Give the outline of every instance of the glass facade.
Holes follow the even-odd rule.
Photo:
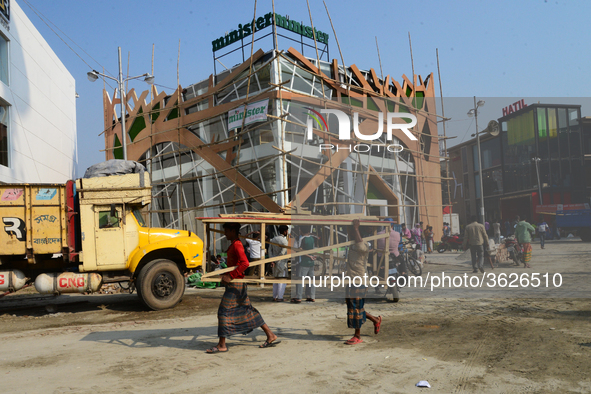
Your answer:
[[[538,189],[538,174],[541,188],[554,187],[569,187],[576,186],[576,179],[583,179],[583,142],[581,134],[580,117],[580,106],[543,106],[535,105],[526,113],[502,121],[502,131],[501,138],[504,161],[503,173],[504,177],[504,192],[508,193],[534,189]],[[537,169],[533,158],[540,158]],[[579,185],[584,186],[584,182]]]
[[[9,58],[8,60],[9,47],[8,40],[4,36],[0,34],[0,81],[8,85],[9,83],[9,74],[8,70],[9,64]]]
[[[9,165],[9,106],[4,104],[0,104],[0,165],[8,167]]]

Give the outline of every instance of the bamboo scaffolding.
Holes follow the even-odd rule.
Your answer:
[[[346,105],[352,110],[350,90],[373,97],[381,97],[393,102],[397,105],[402,105],[416,113],[426,116],[434,116],[446,120],[445,116],[439,116],[438,114],[429,112],[419,108],[415,108],[412,104],[403,101],[416,98],[416,92],[417,84],[413,66],[413,85],[412,89],[413,95],[409,97],[402,96],[394,97],[385,96],[384,89],[399,89],[393,84],[384,85],[383,72],[380,59],[380,70],[382,79],[380,88],[376,82],[375,86],[378,91],[354,85],[352,83],[353,70],[346,67],[341,50],[342,71],[346,80],[346,86],[349,98],[346,103],[339,101],[327,100],[324,94],[324,81],[342,84],[342,82],[336,79],[328,78],[321,72],[317,45],[315,40],[317,59],[316,65],[318,72],[302,66],[296,63],[276,48],[276,54],[269,60],[263,63],[258,67],[254,69],[254,59],[253,55],[254,45],[254,34],[252,43],[249,69],[247,74],[238,79],[230,81],[227,86],[246,80],[247,82],[247,90],[246,97],[238,102],[231,108],[236,108],[244,104],[245,111],[248,104],[256,100],[262,95],[277,91],[279,96],[280,103],[280,116],[268,115],[271,120],[248,129],[244,130],[245,117],[243,116],[243,126],[241,131],[224,139],[208,142],[202,145],[189,147],[183,146],[181,149],[181,130],[218,118],[223,114],[218,113],[193,122],[181,125],[181,110],[185,110],[199,103],[208,98],[220,93],[225,87],[218,84],[212,90],[211,85],[207,92],[203,94],[186,101],[182,101],[180,84],[176,90],[176,104],[169,107],[153,109],[160,101],[154,103],[152,98],[149,104],[142,103],[138,99],[134,100],[136,113],[141,108],[145,106],[153,106],[150,110],[134,116],[130,120],[142,116],[146,118],[150,124],[150,134],[133,141],[130,145],[140,142],[148,138],[153,141],[154,136],[176,130],[178,138],[178,146],[169,151],[160,153],[149,157],[149,165],[152,167],[153,160],[163,157],[179,155],[186,152],[191,152],[197,154],[196,148],[207,148],[222,144],[235,142],[234,146],[238,145],[238,153],[235,167],[238,168],[281,157],[284,161],[288,155],[300,158],[303,161],[317,165],[323,168],[329,168],[333,170],[330,174],[331,177],[332,193],[333,202],[311,204],[314,206],[328,206],[332,205],[336,206],[344,204],[370,206],[367,202],[363,203],[340,203],[336,201],[336,190],[339,190],[334,181],[334,171],[361,174],[365,176],[367,182],[369,178],[369,164],[365,171],[351,170],[337,166],[333,166],[317,162],[295,155],[294,151],[286,152],[284,148],[280,149],[274,146],[272,147],[282,152],[276,155],[267,156],[240,165],[240,151],[245,141],[239,138],[252,131],[260,130],[276,121],[279,121],[280,132],[282,136],[282,145],[285,141],[285,125],[289,123],[303,127],[305,126],[297,122],[292,121],[285,118],[290,114],[284,112],[283,101],[283,91],[284,91],[321,101],[325,107],[330,106],[335,106],[341,109]],[[290,80],[283,82],[279,81],[279,84],[269,83],[269,88],[260,90],[255,94],[250,97],[250,92],[251,78],[259,72],[264,67],[272,62],[278,65],[282,59],[298,68],[320,79],[322,86],[322,93],[323,97],[318,97],[311,94],[304,94],[291,89],[284,85]],[[449,175],[445,178],[440,176],[426,175],[423,174],[423,165],[421,157],[427,157],[441,159],[448,161],[448,157],[429,154],[425,153],[417,141],[417,150],[405,148],[419,159],[414,161],[414,173],[388,172],[372,172],[370,174],[414,177],[416,180],[422,179],[421,183],[428,182],[429,179],[450,180]],[[262,195],[274,195],[294,189],[283,187],[282,189],[263,193],[239,199],[237,195],[237,186],[234,179],[234,198],[230,201],[219,204],[204,206],[200,206],[189,208],[181,208],[181,204],[179,200],[177,207],[177,211],[179,223],[181,223],[183,219],[179,213],[182,212],[232,205],[235,210],[236,202],[247,201]],[[170,113],[176,110],[180,114],[177,117],[176,127],[171,127],[156,133],[151,132],[153,123],[152,118],[153,114]],[[193,177],[186,178],[182,176],[182,167],[179,159],[178,166],[178,179],[161,182],[156,182],[152,185],[163,185],[176,184],[179,189],[178,193],[179,199],[181,193],[182,183],[212,177],[222,176],[229,170],[224,170]],[[435,205],[419,204],[413,205],[405,204],[404,197],[399,205],[386,205],[388,206],[403,207],[425,207],[426,211],[426,216],[429,217],[428,206],[444,206],[442,205]],[[449,138],[446,136],[441,137],[428,133],[423,133],[419,131],[412,131],[420,137],[424,135],[444,141]],[[356,112],[364,113],[369,118],[378,118],[369,111],[355,107]],[[328,136],[329,141],[333,138],[339,137],[332,133],[323,132]],[[360,157],[360,153],[367,154],[369,161],[373,155],[363,152],[356,152],[358,157],[358,164]],[[178,71],[178,63],[180,63],[180,40],[179,43],[179,57],[177,65],[177,83],[179,78]],[[161,212],[170,212],[170,210],[150,210],[154,213]],[[385,147],[389,145],[385,143],[373,144],[372,145]],[[357,142],[364,143],[362,140],[352,138],[351,143]],[[118,148],[112,147],[101,151],[107,152]],[[117,121],[109,128],[105,129],[105,131],[117,126]],[[297,132],[289,131],[288,134],[298,135]],[[379,49],[376,36],[376,45],[379,57]],[[425,195],[425,187],[423,186],[422,191]],[[422,200],[426,201],[426,196],[424,195]],[[286,177],[284,176],[283,182],[286,183]],[[255,2],[255,17],[256,15],[256,0]],[[312,17],[309,9],[311,21],[312,24]],[[279,70],[277,75],[282,76]],[[283,166],[287,168],[286,161]],[[412,57],[412,45],[411,47],[411,59]],[[336,33],[332,27],[336,38]],[[149,146],[153,146],[152,142]],[[364,188],[368,187],[364,184]],[[129,112],[131,115],[131,108]]]

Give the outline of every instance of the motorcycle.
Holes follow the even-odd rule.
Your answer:
[[[524,257],[522,249],[520,245],[515,238],[513,235],[505,238],[504,243],[510,258],[513,260],[515,265],[520,265],[520,263],[524,263]]]
[[[417,250],[419,249],[418,245],[410,242],[409,240],[403,239],[399,245],[400,255],[404,264],[413,275],[417,276],[421,276],[422,272],[422,268],[420,263]]]
[[[462,250],[462,245],[463,241],[460,237],[456,235],[452,236],[445,236],[445,234],[442,238],[437,250],[439,253],[443,253],[447,250],[451,251],[454,250]]]

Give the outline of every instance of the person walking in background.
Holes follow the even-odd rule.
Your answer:
[[[545,245],[545,242],[546,234],[549,229],[549,227],[547,223],[542,218],[541,222],[538,224],[538,228],[537,229],[540,240],[541,249],[544,249]]]
[[[519,216],[516,217],[517,224],[515,228],[515,233],[517,241],[521,246],[523,254],[524,262],[524,268],[531,268],[529,264],[531,260],[532,253],[531,240],[531,235],[535,232],[535,228],[525,220],[520,220]]]
[[[247,247],[247,251],[250,258],[249,261],[254,262],[261,260],[261,252],[260,231],[252,231],[245,236],[248,237],[252,235],[252,237],[254,239],[246,238]],[[254,266],[256,267],[251,267],[247,270],[246,275],[257,275],[263,268],[259,266]]]
[[[427,253],[432,253],[433,247],[433,238],[434,234],[432,230],[432,226],[428,225],[427,225],[426,229],[423,232],[423,238],[425,241],[426,245]]]
[[[477,222],[477,218],[474,214],[471,218],[471,223],[466,226],[463,244],[463,249],[467,250],[468,246],[470,247],[473,273],[477,273],[479,269],[484,274],[483,262],[484,264],[484,249],[489,243],[488,235],[486,233],[485,226]]]
[[[419,223],[416,223],[412,231],[411,229],[412,242],[413,242],[417,245],[418,249],[422,249],[422,242],[421,244],[422,238],[422,231]]]
[[[505,236],[508,237],[512,234],[511,228],[512,230],[511,224],[507,219],[504,224],[505,226]]]
[[[402,223],[401,226],[401,230],[400,234],[402,238],[406,238],[406,239],[410,240],[412,235],[411,236],[411,231],[407,228],[405,223]]]
[[[448,223],[444,222],[443,231],[443,235],[449,237],[451,233],[451,231]]]
[[[314,258],[310,255],[304,255],[300,257],[299,272],[300,279],[296,285],[296,297],[291,299],[291,303],[301,303],[304,291],[303,280],[304,277],[314,278]],[[311,250],[315,248],[315,242],[316,236],[306,233],[301,237],[299,245],[302,250]],[[305,290],[307,294],[309,292],[308,302],[315,302],[315,292],[316,288],[310,284],[305,284]]]
[[[421,235],[421,241],[418,245],[422,248],[421,249],[425,254],[427,251],[427,243],[424,235],[424,231],[427,230],[423,228],[423,221],[419,222]]]
[[[501,226],[498,220],[495,220],[495,221],[492,226],[493,228],[493,233],[495,244],[500,244],[501,230]]]
[[[287,237],[288,233],[288,227],[285,225],[280,225],[278,229],[280,233],[270,241],[269,253],[269,257],[276,257],[285,255],[287,252],[288,241]],[[276,278],[283,278],[287,277],[287,260],[283,259],[272,263],[273,267],[273,276]],[[286,283],[273,283],[273,301],[278,302],[283,302],[283,299],[286,287]]]
[[[393,223],[394,225],[393,219],[389,218],[385,220],[390,223],[391,228],[389,238],[389,249],[387,253],[392,254],[396,257],[400,256],[399,255],[399,245],[401,240],[401,236],[398,232],[393,229]],[[383,254],[382,252],[385,248],[385,238],[381,238],[376,241],[378,252],[378,261],[381,261]],[[385,234],[386,228],[378,232],[378,234]]]

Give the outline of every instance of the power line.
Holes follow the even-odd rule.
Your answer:
[[[464,136],[460,142],[460,144],[463,142],[467,135],[470,130],[472,123],[473,125],[474,119],[475,118],[472,118],[470,124],[467,129],[464,135]]]
[[[70,50],[92,70],[94,69],[87,61],[82,58],[79,53],[66,42],[52,27],[49,23],[53,25],[65,36],[95,62],[101,67],[106,70],[100,63],[89,54],[73,40],[66,34],[56,25],[47,18],[39,11],[35,8],[26,0],[22,0],[41,20]],[[109,83],[105,81],[107,85],[111,88],[113,88]],[[107,71],[108,74],[112,74],[110,73]]]

